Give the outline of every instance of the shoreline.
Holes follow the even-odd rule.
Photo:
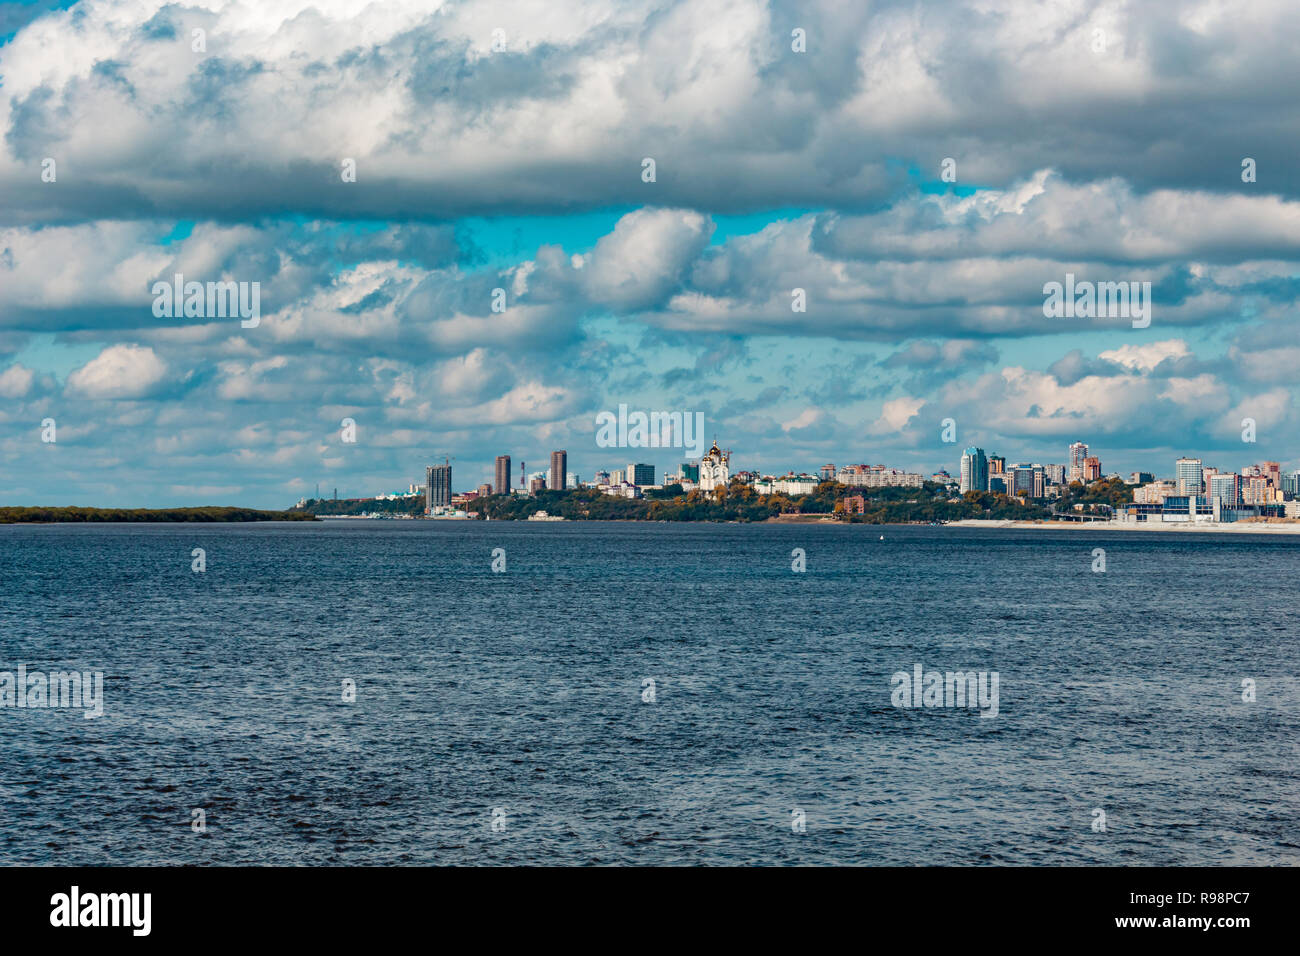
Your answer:
[[[989,519],[962,519],[945,523],[944,527],[962,527],[992,529],[1135,531],[1140,532],[1269,534],[1300,535],[1300,521],[1242,522],[1221,523],[1207,522],[1187,523],[1103,521],[1079,522],[1058,522],[1026,521],[1014,519],[993,520]]]

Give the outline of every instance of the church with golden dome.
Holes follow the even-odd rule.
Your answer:
[[[709,451],[701,460],[699,466],[699,488],[706,492],[711,492],[718,487],[726,488],[729,481],[729,468],[730,452],[720,450],[715,440]]]

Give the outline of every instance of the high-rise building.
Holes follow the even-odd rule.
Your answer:
[[[654,484],[654,466],[649,464],[637,463],[627,465],[626,479],[629,483],[641,487],[649,486]]]
[[[823,464],[818,470],[818,478],[823,481],[833,480],[836,473],[836,469],[833,463]]]
[[[511,457],[507,455],[496,456],[495,465],[494,490],[496,494],[509,494],[511,490]]]
[[[683,462],[681,466],[681,475],[683,479],[698,483],[700,477],[699,473],[700,467],[698,463]]]
[[[567,452],[563,450],[551,452],[549,478],[547,487],[554,490],[564,490],[567,486]]]
[[[1070,482],[1083,480],[1085,460],[1088,456],[1088,446],[1082,442],[1075,442],[1069,446],[1068,455],[1068,473],[1067,477]]]
[[[1203,481],[1202,466],[1202,460],[1198,458],[1181,458],[1176,460],[1175,479],[1179,496],[1193,496],[1201,494]]]
[[[1001,475],[1005,473],[1006,467],[1006,460],[1004,456],[992,455],[988,457],[988,470],[990,478],[994,475]]]
[[[1225,506],[1235,508],[1241,500],[1241,477],[1233,473],[1221,474],[1215,473],[1208,479],[1207,494],[1211,499],[1220,498]]]
[[[974,446],[966,448],[962,455],[960,466],[960,491],[963,493],[971,491],[987,491],[989,486],[989,478],[988,463],[984,450]]]
[[[1045,474],[1044,467],[1040,464],[1016,464],[1009,467],[1007,474],[1008,493],[1012,495],[1019,495],[1024,492],[1028,497],[1037,499],[1045,497]]]
[[[545,478],[539,475],[530,479],[528,488],[530,495],[535,495],[539,492],[546,489],[546,482]]]
[[[1272,499],[1267,476],[1260,475],[1242,479],[1241,493],[1243,505],[1261,505],[1270,503]]]
[[[1100,458],[1093,456],[1089,456],[1084,459],[1083,468],[1083,479],[1084,483],[1088,483],[1098,480],[1101,476],[1101,467]]]
[[[478,497],[485,497],[493,494],[493,488],[491,484],[483,483],[477,490]]]
[[[430,510],[436,507],[450,507],[452,494],[452,468],[449,463],[441,466],[429,466],[426,470],[426,509]]]
[[[1066,482],[1067,466],[1063,464],[1049,464],[1044,467],[1045,480],[1050,484],[1057,485],[1064,485]]]

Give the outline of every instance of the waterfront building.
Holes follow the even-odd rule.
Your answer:
[[[1242,478],[1241,497],[1242,503],[1246,505],[1263,505],[1272,502],[1272,491],[1267,477],[1263,475]]]
[[[431,512],[436,507],[450,507],[452,495],[452,466],[448,463],[441,466],[427,466],[426,471],[426,511]]]
[[[1202,489],[1203,479],[1202,469],[1203,463],[1200,458],[1177,458],[1175,465],[1175,481],[1179,495],[1199,495]]]
[[[894,487],[921,487],[925,480],[923,475],[899,470],[880,465],[869,466],[864,464],[846,466],[840,469],[834,478],[838,483],[853,487],[873,488]],[[945,472],[945,480],[948,480]]]
[[[1085,461],[1089,456],[1088,446],[1082,442],[1075,442],[1068,447],[1068,479],[1071,483],[1075,481],[1083,481]]]
[[[989,476],[988,461],[983,449],[971,446],[965,449],[962,455],[960,465],[960,491],[964,493],[972,491],[986,491],[989,486]]]
[[[1166,498],[1177,493],[1176,482],[1163,480],[1151,482],[1134,490],[1134,502],[1140,504],[1163,504]]]
[[[1100,458],[1093,456],[1089,456],[1084,459],[1083,468],[1083,482],[1086,484],[1100,479],[1101,475],[1101,467]]]
[[[1210,498],[1220,500],[1226,507],[1235,508],[1241,501],[1242,490],[1240,476],[1228,472],[1227,474],[1212,474],[1207,485],[1207,492]]]
[[[766,476],[755,480],[752,485],[757,494],[783,494],[790,497],[809,494],[815,491],[820,482],[818,478],[807,474],[797,474],[791,472],[785,476],[777,478]]]
[[[567,476],[567,452],[563,450],[551,452],[549,476],[547,487],[556,490],[562,490],[568,487]]]
[[[826,463],[818,469],[818,478],[823,481],[834,480],[836,472],[835,464],[831,463]]]
[[[1018,496],[1024,493],[1029,497],[1037,499],[1045,497],[1045,478],[1044,469],[1041,464],[1015,464],[1008,469],[1008,493],[1014,496]]]
[[[486,497],[493,494],[493,484],[485,483],[478,487],[477,491],[478,497]]]
[[[507,455],[498,455],[495,460],[494,490],[496,494],[508,494],[511,490],[511,457]]]
[[[545,477],[538,476],[530,479],[529,484],[529,494],[534,495],[547,488]]]

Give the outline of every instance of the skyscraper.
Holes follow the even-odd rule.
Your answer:
[[[496,494],[509,494],[511,490],[511,457],[507,455],[496,456],[495,468],[494,490]]]
[[[1082,442],[1075,442],[1069,446],[1068,471],[1067,477],[1069,482],[1080,481],[1084,480],[1085,461],[1088,456],[1088,446]]]
[[[1202,471],[1202,460],[1198,458],[1181,458],[1176,460],[1176,468],[1175,477],[1177,484],[1178,495],[1199,495],[1202,491],[1203,476]]]
[[[963,453],[960,466],[960,491],[964,493],[970,491],[987,491],[989,486],[988,462],[984,450],[977,447],[968,447]]]
[[[441,466],[429,466],[426,470],[426,509],[431,510],[436,507],[447,507],[451,506],[452,488],[452,468],[449,463]]]
[[[550,461],[550,471],[547,487],[554,490],[564,490],[567,486],[567,452],[563,450],[551,452]]]

